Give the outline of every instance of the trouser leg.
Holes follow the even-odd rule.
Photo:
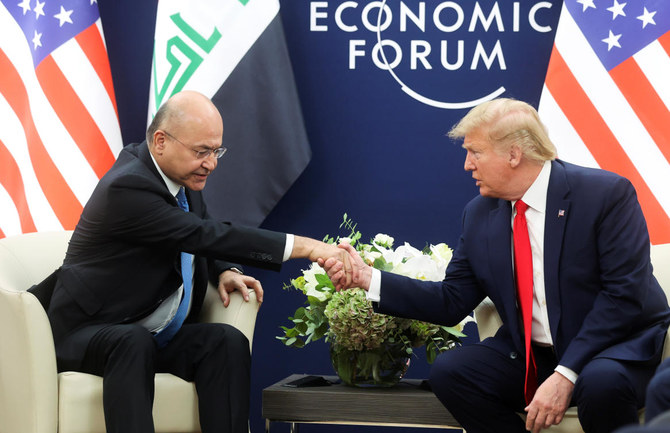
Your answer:
[[[577,404],[580,423],[586,433],[609,433],[623,426],[638,422],[638,410],[645,405],[645,390],[655,370],[655,365],[619,361],[610,359],[598,358],[589,362],[580,374],[575,386],[573,397],[573,401]]]
[[[103,403],[107,433],[150,433],[154,431],[152,412],[154,392],[154,368],[156,345],[152,336],[146,329],[136,325],[113,325],[100,330],[90,341],[82,365],[82,372],[103,376]]]
[[[157,371],[172,373],[186,380],[195,382],[199,400],[199,411],[202,433],[248,433],[250,378],[250,368],[251,360],[248,340],[240,331],[230,325],[220,324],[188,324],[183,326],[168,345],[158,353],[158,362]]]
[[[662,413],[666,411],[670,410],[670,359],[665,359],[657,369],[655,374],[651,380],[647,389],[646,394],[645,422],[649,422]]]
[[[454,349],[439,355],[432,366],[430,374],[430,385],[438,398],[468,433],[525,433],[525,424],[516,412],[522,412],[524,407],[523,390],[525,364],[522,355],[505,355],[487,346],[477,344]]]

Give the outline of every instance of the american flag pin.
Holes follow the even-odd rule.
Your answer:
[[[565,216],[565,211],[566,210],[560,209],[559,208],[558,215],[559,218]]]

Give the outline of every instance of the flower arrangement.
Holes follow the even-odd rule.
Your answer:
[[[428,363],[432,363],[438,354],[459,345],[463,327],[470,317],[454,327],[450,327],[375,313],[371,302],[366,299],[364,290],[357,288],[337,292],[324,270],[314,262],[308,269],[302,271],[302,275],[286,284],[283,288],[300,290],[307,297],[306,306],[299,307],[289,319],[294,325],[290,327],[282,326],[283,335],[276,337],[287,346],[300,348],[311,342],[323,338],[331,343],[331,357],[336,371],[346,383],[353,384],[356,376],[369,377],[370,381],[378,384],[384,382],[383,371],[392,370],[398,354],[408,359],[418,347],[425,346]],[[430,245],[420,251],[407,243],[393,250],[394,238],[384,234],[378,234],[368,243],[360,242],[361,234],[346,213],[340,227],[349,230],[349,236],[336,238],[325,236],[324,243],[347,242],[354,246],[365,262],[378,269],[424,280],[442,281],[453,251],[445,244]],[[402,372],[394,379],[399,379]]]

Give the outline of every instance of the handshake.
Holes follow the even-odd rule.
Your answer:
[[[296,236],[292,258],[303,257],[307,258],[311,261],[316,262],[324,268],[335,287],[337,291],[355,287],[359,287],[367,291],[369,287],[372,275],[372,268],[365,263],[355,249],[349,243],[343,243],[339,245],[329,244],[304,237]]]

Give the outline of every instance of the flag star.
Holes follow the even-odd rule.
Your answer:
[[[615,46],[621,49],[621,45],[619,44],[619,40],[622,35],[621,34],[615,35],[613,34],[611,30],[609,30],[609,34],[608,38],[602,40],[602,42],[604,42],[608,44],[608,51],[610,51],[613,46]]]
[[[90,5],[93,5],[95,2],[97,5],[97,0],[90,0]]]
[[[616,0],[614,0],[614,1],[613,5],[609,8],[606,9],[611,12],[612,12],[613,16],[612,18],[613,20],[618,16],[620,15],[625,17],[626,15],[623,9],[626,5],[628,3],[620,3]]]
[[[39,0],[36,0],[36,5],[34,9],[32,10],[34,11],[36,16],[35,18],[36,20],[39,18],[40,14],[41,16],[45,16],[45,14],[43,10],[45,5],[45,2],[40,3]]]
[[[656,24],[653,18],[657,11],[650,12],[644,7],[644,14],[636,18],[642,21],[643,29],[645,28],[647,24],[651,24],[656,25]]]
[[[41,47],[42,45],[41,41],[42,33],[38,33],[35,29],[34,34],[34,36],[32,40],[32,41],[34,45],[34,50],[38,49],[37,48],[37,47]]]
[[[53,17],[59,19],[60,23],[59,22],[59,27],[62,27],[65,22],[72,24],[73,23],[70,17],[73,12],[73,10],[66,11],[62,5],[60,7],[60,12]]]
[[[31,9],[30,6],[30,0],[23,0],[17,5],[23,9],[23,15],[24,15]]]
[[[594,0],[577,0],[577,4],[578,3],[582,4],[583,8],[583,12],[585,12],[589,7],[592,8],[596,9],[594,2]]]

